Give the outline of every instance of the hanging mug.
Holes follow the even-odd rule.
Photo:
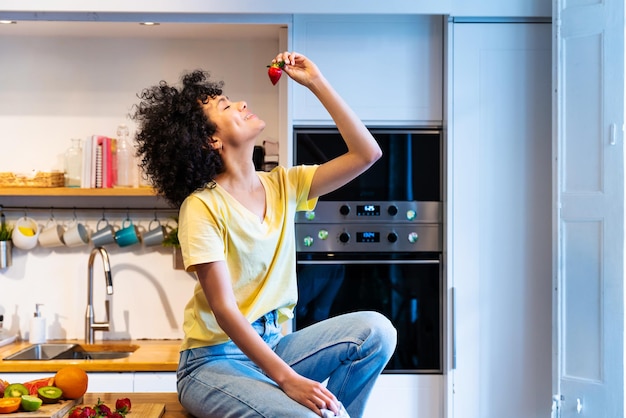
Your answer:
[[[15,247],[25,250],[33,249],[37,244],[40,231],[38,225],[35,220],[25,215],[25,216],[17,220],[12,231],[12,240]]]
[[[124,247],[136,244],[140,242],[140,236],[136,227],[133,223],[131,219],[127,218],[122,222],[122,228],[115,232],[115,240],[120,247]]]
[[[103,218],[99,220],[96,226],[96,232],[92,233],[91,240],[94,246],[99,247],[104,245],[111,244],[115,242],[115,231],[113,227],[109,223],[107,219],[103,217]]]
[[[62,225],[59,225],[53,217],[51,217],[46,224],[42,229],[39,235],[38,241],[41,246],[50,248],[64,246],[64,242],[63,237],[65,231]]]
[[[148,229],[143,235],[143,241],[146,246],[154,246],[162,244],[166,234],[164,226],[155,217],[150,223]],[[156,226],[152,226],[156,223]]]
[[[89,233],[87,229],[84,224],[80,223],[75,217],[72,222],[68,227],[63,236],[64,241],[66,246],[71,247],[75,247],[84,245],[88,244],[89,240]]]

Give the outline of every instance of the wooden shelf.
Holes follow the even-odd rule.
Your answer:
[[[115,196],[126,197],[156,197],[155,190],[149,187],[131,188],[115,188],[97,189],[57,187],[59,188],[11,187],[9,188],[0,188],[0,196],[48,196],[71,197],[111,197]]]

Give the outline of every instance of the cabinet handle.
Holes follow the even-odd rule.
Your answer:
[[[609,141],[610,145],[616,145],[616,138],[617,134],[616,130],[617,128],[615,123],[611,123],[610,128],[610,134]]]

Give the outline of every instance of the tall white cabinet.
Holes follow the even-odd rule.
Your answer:
[[[528,418],[549,416],[551,397],[551,107],[551,25],[542,24],[450,23],[449,129],[448,144],[448,195],[447,220],[449,293],[455,297],[450,307],[451,318],[449,356],[453,362],[447,381],[447,416],[462,418]]]

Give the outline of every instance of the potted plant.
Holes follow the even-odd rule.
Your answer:
[[[182,254],[180,248],[180,243],[178,239],[178,217],[170,217],[176,222],[175,226],[167,226],[166,228],[168,229],[164,239],[162,245],[166,247],[171,247],[173,252],[173,267],[180,270],[184,269],[182,258]]]
[[[0,270],[11,266],[12,262],[12,240],[11,242],[12,227],[6,224],[5,217],[2,213],[0,216]]]

